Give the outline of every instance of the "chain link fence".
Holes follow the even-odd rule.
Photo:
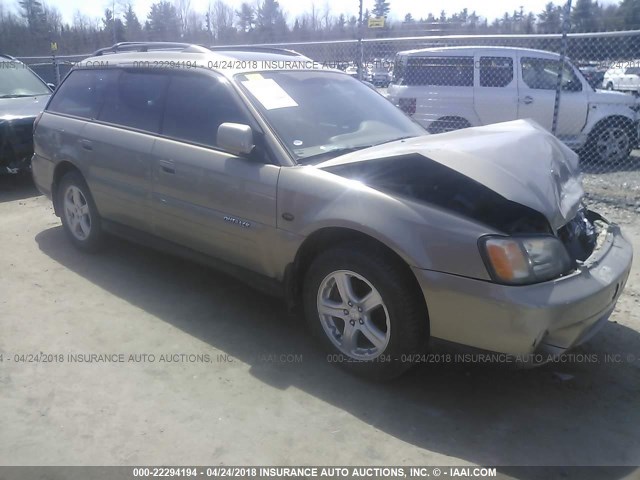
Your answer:
[[[640,116],[640,31],[581,34],[479,35],[462,35],[265,44],[259,46],[292,49],[330,68],[337,68],[376,87],[381,93],[432,133],[519,119],[530,118],[549,130],[579,154],[587,192],[640,210],[640,160],[638,120]],[[74,64],[89,55],[23,58],[45,81],[56,84]]]
[[[64,77],[73,67],[77,63],[88,57],[91,54],[83,54],[81,55],[55,56],[19,57],[18,59],[27,65],[47,83],[57,86]]]

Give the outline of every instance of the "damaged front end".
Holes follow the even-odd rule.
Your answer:
[[[539,244],[546,238],[545,248],[550,252],[554,249],[561,254],[547,260],[551,268],[538,267],[537,275],[533,270],[519,278],[502,278],[495,271],[486,257],[485,262],[492,276],[498,283],[513,284],[536,283],[568,274],[575,270],[579,262],[586,260],[593,252],[596,246],[598,235],[597,221],[604,222],[599,215],[581,207],[570,221],[556,231],[551,226],[546,216],[530,207],[507,199],[486,186],[446,166],[418,154],[410,154],[364,162],[353,162],[325,167],[331,173],[358,181],[382,192],[389,193],[400,199],[406,198],[423,202],[482,223],[509,236],[516,243],[524,239],[537,238]],[[487,250],[485,243],[489,236],[480,241],[483,257]],[[516,246],[526,251],[526,242]],[[566,250],[566,255],[562,251],[562,245]],[[526,261],[531,262],[530,256]]]
[[[534,275],[532,266],[528,275],[513,279],[503,278],[488,266],[493,279],[499,283],[512,284],[536,283],[568,274],[593,253],[598,235],[597,221],[604,221],[600,216],[585,209],[582,201],[584,193],[581,184],[576,155],[534,123],[519,121],[412,139],[371,148],[332,160],[317,166],[334,174],[362,182],[372,188],[403,198],[419,201],[476,221],[515,239],[510,245],[502,241],[503,255],[509,255],[509,249],[523,249],[523,262],[535,263],[532,253],[544,258],[544,250],[555,251],[564,268],[560,270],[550,268],[542,275]],[[485,239],[479,239],[480,249],[486,264],[487,249]],[[500,243],[500,236],[494,235],[495,243]],[[529,249],[545,249],[537,252],[525,251]],[[554,259],[546,258],[546,263],[553,264]]]
[[[33,154],[33,129],[34,117],[27,118],[5,119],[0,119],[0,174],[16,174],[29,171],[30,167],[31,158]]]
[[[592,255],[598,244],[598,240],[603,232],[607,228],[608,223],[605,219],[595,212],[582,208],[573,219],[561,228],[558,232],[558,237],[564,245],[570,257],[575,261],[585,262]]]
[[[348,163],[325,167],[325,170],[337,175],[359,181],[375,189],[398,196],[412,199],[442,208],[493,227],[508,234],[537,233],[553,233],[548,221],[543,214],[527,206],[509,200],[482,184],[420,154],[408,154],[369,161]]]

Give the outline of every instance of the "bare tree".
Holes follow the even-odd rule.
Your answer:
[[[325,2],[323,10],[321,17],[321,26],[325,31],[329,31],[331,28],[333,21],[331,14],[331,10],[328,2]]]
[[[233,22],[234,24],[234,12],[232,7],[231,7],[222,0],[217,0],[211,4],[209,4],[209,8],[212,34],[218,42],[225,42],[234,29]]]
[[[189,30],[189,15],[191,11],[191,0],[175,0],[175,5],[178,15],[180,22],[181,35],[183,36],[187,34]]]
[[[54,6],[49,6],[43,3],[43,13],[44,21],[48,26],[51,33],[56,35],[60,34],[63,25],[62,16],[58,8]]]

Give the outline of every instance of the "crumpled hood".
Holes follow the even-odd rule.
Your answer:
[[[10,121],[25,118],[35,118],[45,107],[50,96],[51,95],[41,95],[36,96],[13,98],[8,98],[0,99],[0,122],[5,121]]]
[[[573,218],[580,207],[584,192],[580,180],[577,155],[536,123],[527,119],[461,130],[435,135],[428,135],[376,146],[341,156],[317,165],[321,168],[416,153],[441,164],[480,183],[507,199],[533,209],[544,215],[553,229],[557,230]]]

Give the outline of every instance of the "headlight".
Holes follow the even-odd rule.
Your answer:
[[[526,237],[506,237],[488,236],[481,239],[479,245],[487,267],[493,279],[499,283],[519,285],[541,282],[555,278],[568,271],[571,267],[571,261],[565,248],[561,241],[555,237],[544,235]]]

